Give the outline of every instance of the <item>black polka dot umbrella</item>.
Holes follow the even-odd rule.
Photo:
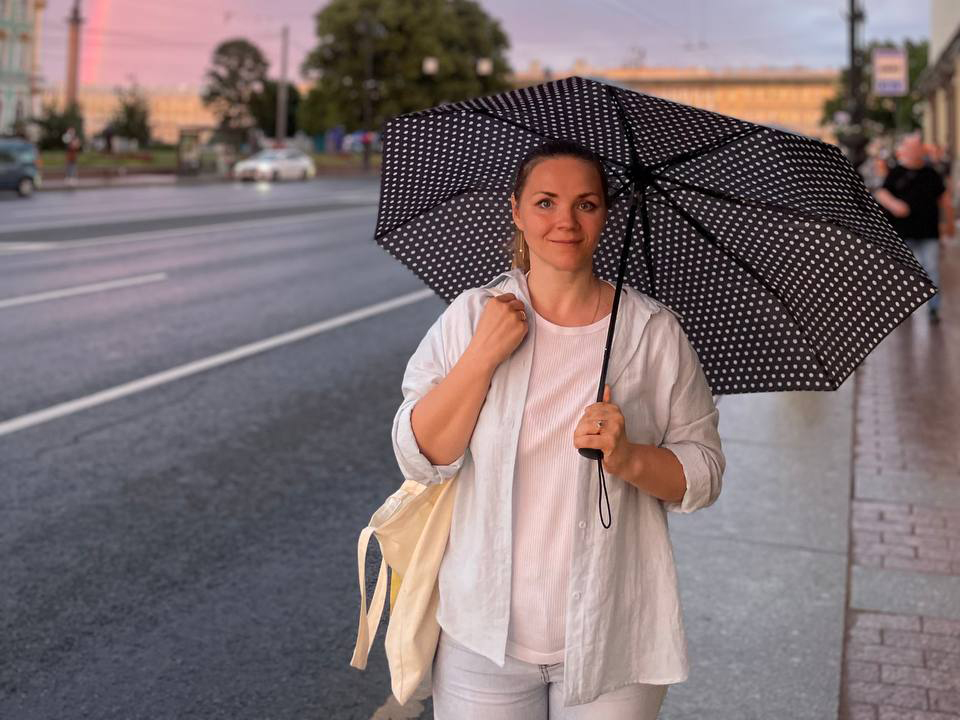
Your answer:
[[[592,149],[603,159],[613,197],[594,260],[597,276],[617,283],[597,401],[601,400],[622,283],[627,283],[675,310],[715,394],[836,389],[881,340],[937,290],[838,147],[817,140],[577,76],[531,87],[439,106],[394,117],[384,127],[380,203],[374,239],[448,302],[466,288],[481,286],[512,265],[505,248],[513,232],[509,197],[517,164],[527,150],[549,139],[572,139]]]

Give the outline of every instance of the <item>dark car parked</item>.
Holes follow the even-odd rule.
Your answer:
[[[37,162],[38,156],[36,147],[31,143],[17,138],[0,138],[0,190],[14,190],[24,197],[29,197],[39,185],[41,180]]]

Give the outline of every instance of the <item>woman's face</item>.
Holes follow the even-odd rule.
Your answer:
[[[519,200],[510,195],[514,222],[523,231],[531,256],[531,268],[540,262],[560,270],[569,271],[592,266],[592,260],[606,217],[601,180],[596,169],[592,164],[573,156],[559,156],[542,160],[530,171]]]

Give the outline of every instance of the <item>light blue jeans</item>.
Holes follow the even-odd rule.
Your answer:
[[[503,668],[459,643],[441,630],[432,673],[434,719],[440,720],[655,720],[668,687],[664,685],[633,684],[602,694],[592,702],[568,707],[563,707],[563,663],[539,666],[507,655]]]
[[[940,288],[938,267],[939,263],[939,241],[937,237],[920,239],[905,238],[908,247],[917,257],[921,265],[935,285]],[[941,290],[928,301],[930,311],[939,311],[941,299]]]

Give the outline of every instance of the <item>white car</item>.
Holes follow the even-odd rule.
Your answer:
[[[316,176],[316,168],[312,159],[299,150],[291,148],[263,150],[248,158],[235,164],[233,171],[234,178],[241,180],[270,180],[293,179],[306,180]]]

